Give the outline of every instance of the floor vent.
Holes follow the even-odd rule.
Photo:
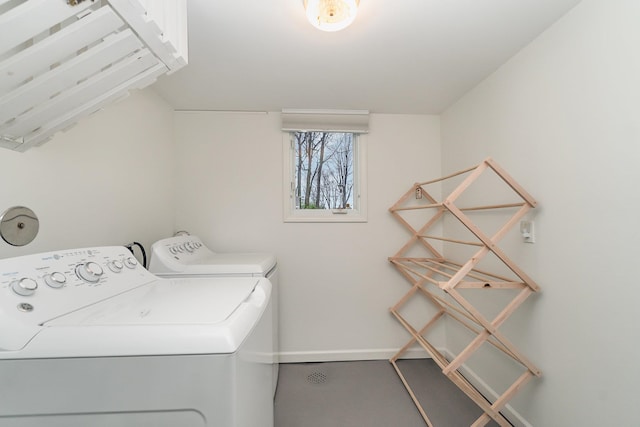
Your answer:
[[[311,384],[322,384],[326,382],[327,380],[327,376],[325,373],[321,372],[311,372],[307,377],[307,382]]]

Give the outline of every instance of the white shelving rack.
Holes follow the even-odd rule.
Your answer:
[[[162,74],[174,72],[188,63],[187,35],[187,0],[0,0],[0,26],[2,33],[0,40],[0,147],[22,152],[48,141],[56,132],[69,128],[81,118],[90,115],[110,103],[126,96],[131,89],[142,88],[152,83]]]

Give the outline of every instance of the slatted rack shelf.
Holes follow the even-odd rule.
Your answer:
[[[432,422],[396,362],[410,348],[417,343],[432,357],[445,375],[483,410],[483,414],[473,423],[473,427],[483,426],[493,419],[500,426],[512,426],[501,411],[523,385],[534,377],[540,377],[542,372],[498,329],[528,297],[539,290],[538,285],[507,256],[497,244],[535,205],[536,201],[505,171],[489,157],[478,165],[431,181],[416,183],[388,210],[412,235],[407,243],[389,260],[412,285],[411,289],[389,310],[412,337],[390,360],[426,423],[432,427]],[[464,364],[486,342],[520,365],[523,373],[500,395],[491,402],[460,372]],[[515,202],[486,204],[475,206],[457,207],[458,200],[484,173],[493,173],[501,183],[509,187],[519,200]],[[456,355],[445,357],[424,335],[445,318],[453,319],[475,336],[466,347]],[[513,296],[492,319],[486,315],[463,295],[466,289],[487,290],[509,290]],[[409,301],[419,296],[424,297],[435,309],[435,313],[420,327],[415,327],[401,314],[401,310]],[[495,210],[508,211],[506,221],[490,236],[474,223],[469,215],[475,211],[488,212]],[[478,250],[462,263],[447,259],[436,249],[435,242],[472,247]],[[449,214],[470,233],[470,238],[451,238],[438,235],[434,231]],[[427,186],[460,177],[465,178],[440,202],[427,191]],[[500,274],[478,268],[479,263],[491,253],[510,273]],[[414,227],[403,215],[409,211],[416,212],[422,210],[427,212],[421,227]],[[430,256],[418,257],[406,255],[418,246]],[[414,195],[422,200],[422,204],[415,204]]]
[[[174,72],[187,64],[188,58],[186,0],[0,0],[0,147],[22,152],[48,141],[55,133],[73,126],[77,121],[126,96],[130,90],[143,88],[151,84],[162,74]]]

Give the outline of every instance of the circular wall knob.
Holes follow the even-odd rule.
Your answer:
[[[88,262],[83,264],[79,264],[76,268],[76,273],[78,277],[90,283],[97,283],[104,272],[101,266],[94,262]]]
[[[22,278],[11,282],[11,287],[16,294],[23,296],[28,296],[34,293],[38,286],[36,281],[32,279],[28,278]]]
[[[133,257],[126,257],[128,258],[124,259],[124,264],[127,268],[134,269],[138,264],[137,260]]]
[[[36,215],[31,209],[21,206],[15,206],[6,210],[0,217],[0,237],[9,244],[15,246],[23,246],[31,242],[37,235],[39,228],[39,221]]]
[[[62,288],[66,282],[66,277],[63,273],[59,272],[53,272],[55,273],[48,274],[44,276],[44,280],[47,285],[52,288],[59,289],[57,288]]]

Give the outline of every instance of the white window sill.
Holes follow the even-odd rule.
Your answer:
[[[346,223],[367,222],[366,214],[358,211],[351,210],[316,210],[310,209],[308,210],[298,210],[285,216],[284,222],[296,223],[309,222],[341,222]]]

